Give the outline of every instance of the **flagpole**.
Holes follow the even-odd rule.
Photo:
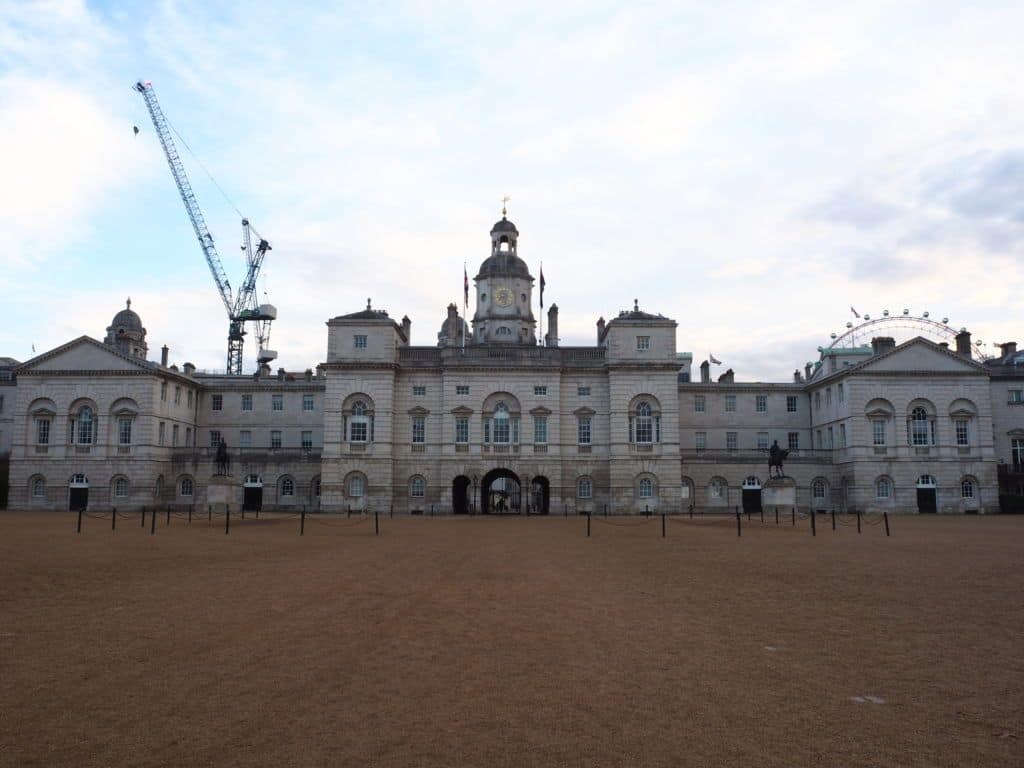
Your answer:
[[[461,332],[462,340],[462,349],[463,355],[465,350],[466,337],[466,332],[465,328],[466,322],[466,316],[468,312],[468,275],[466,263],[464,261],[464,308],[462,321],[464,325],[458,330]]]
[[[543,326],[543,263],[541,260],[540,265],[540,271],[541,279],[539,296],[540,302],[540,323],[539,321],[540,335],[539,344],[544,347]]]

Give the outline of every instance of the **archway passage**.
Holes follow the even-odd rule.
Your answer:
[[[453,514],[469,514],[469,493],[470,479],[463,474],[454,478],[452,488],[453,510]]]
[[[530,510],[533,514],[549,514],[550,487],[549,480],[543,476],[535,476],[531,482],[531,487]]]
[[[522,505],[520,483],[517,475],[510,470],[503,468],[497,468],[487,473],[484,477],[481,484],[481,513],[486,514],[520,514]]]

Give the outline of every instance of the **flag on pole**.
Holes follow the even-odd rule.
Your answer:
[[[466,270],[466,266],[464,262],[464,307],[468,307],[469,285],[468,278],[468,274]]]
[[[716,359],[713,355],[709,353],[709,359],[710,363],[717,365],[721,365],[722,364],[720,360]]]
[[[853,315],[859,319],[861,318],[861,316],[851,305],[850,310],[853,314]]]
[[[546,283],[543,272],[543,268],[541,263],[540,272],[539,286],[540,290],[540,307],[543,308],[543,296]]]

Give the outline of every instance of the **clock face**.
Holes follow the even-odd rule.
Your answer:
[[[503,307],[511,306],[514,300],[513,292],[508,288],[498,288],[494,294],[494,300],[496,305]]]

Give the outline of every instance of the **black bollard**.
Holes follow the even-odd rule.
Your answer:
[[[861,518],[859,510],[856,511],[857,523],[857,531],[859,535],[861,532]]]
[[[157,510],[155,506],[151,514],[151,535],[155,535],[155,522],[157,514]]]
[[[300,536],[304,536],[304,529],[305,519],[306,513],[305,506],[303,506],[300,519]]]
[[[212,504],[208,506],[208,522],[212,522]]]
[[[241,519],[244,520],[245,518],[245,511],[244,502],[241,511]]]
[[[260,509],[260,507],[257,507],[255,511],[255,516],[258,520],[259,519]]]
[[[831,512],[832,522],[832,531],[836,530],[836,522],[835,511],[833,508]]]
[[[661,513],[662,533],[662,538],[666,538],[666,518],[665,513]]]
[[[691,520],[693,517],[693,512],[694,508],[692,504],[689,507],[689,516]]]
[[[567,516],[567,502],[563,504],[563,508],[564,514],[563,516]]]
[[[351,516],[351,505],[349,504],[347,508],[347,517],[350,518]]]
[[[390,506],[389,513],[389,518],[393,518],[394,511],[394,507],[393,502]],[[433,504],[432,507],[433,509]]]
[[[431,508],[430,515],[433,517],[435,513],[435,509],[434,504],[431,504]]]
[[[81,533],[82,521],[83,512],[82,508],[78,508],[77,531],[78,535]]]
[[[166,508],[166,525],[168,525],[169,527],[171,514],[169,506],[169,504]]]
[[[775,508],[775,522],[777,526],[779,523],[779,510],[777,505]]]
[[[112,510],[112,522],[111,529],[113,532],[116,528],[117,511],[115,506]]]
[[[887,511],[883,511],[883,516],[885,527],[887,537],[890,536],[889,522],[888,520]]]
[[[589,511],[586,512],[587,522],[587,537],[591,537],[591,516]]]
[[[649,505],[645,505],[645,517],[649,518],[650,516]]]
[[[811,524],[812,536],[816,536],[816,514],[815,510],[811,509],[810,512]]]
[[[762,523],[764,523],[764,514],[763,505],[760,510],[760,518]]]
[[[741,516],[738,510],[735,514],[736,518],[737,530],[737,536],[740,537],[741,535]]]
[[[794,507],[792,508],[791,509],[791,526],[795,526],[795,507]]]
[[[145,527],[145,525],[146,507],[144,505],[141,510],[141,520],[140,527]]]
[[[228,535],[230,526],[230,506],[226,504],[225,517],[225,534]],[[244,516],[244,507],[243,509],[243,518]]]
[[[378,513],[375,509],[374,515],[375,525],[375,535],[379,535],[379,526]]]
[[[188,522],[190,525],[192,521],[193,505],[190,504],[188,510]]]
[[[604,504],[604,515],[607,519],[609,512],[608,504]]]

